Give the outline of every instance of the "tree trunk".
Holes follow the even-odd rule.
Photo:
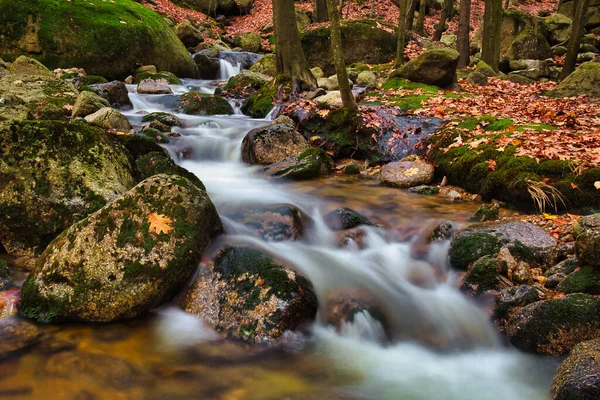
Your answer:
[[[397,50],[396,59],[394,64],[394,68],[398,68],[403,65],[404,59],[404,53],[406,37],[406,17],[408,4],[409,0],[400,0],[399,16],[398,21],[398,33]]]
[[[417,34],[422,35],[420,36],[425,36],[424,22],[427,5],[426,0],[420,0],[419,7],[419,14],[416,25],[415,32]]]
[[[406,31],[412,31],[413,29],[414,20],[414,16],[416,9],[417,4],[420,0],[410,0],[410,6],[408,9],[408,13],[406,19]]]
[[[508,9],[510,5],[510,0],[506,0],[504,5],[504,9]]]
[[[432,40],[436,41],[440,40],[442,35],[445,30],[446,22],[451,16],[452,11],[453,7],[453,0],[444,0],[439,23],[436,27]]]
[[[497,72],[499,69],[501,30],[503,11],[502,4],[502,0],[486,0],[485,3],[484,17],[482,37],[482,43],[481,60],[488,64]]]
[[[301,44],[296,23],[295,12],[293,0],[273,0],[273,11],[274,27],[276,43],[276,59],[277,73],[287,77],[291,80],[292,90],[294,92],[305,90],[314,90],[316,87],[316,80],[308,67]]]
[[[336,0],[327,0],[328,11],[330,19],[331,45],[334,65],[335,65],[343,106],[345,108],[357,108],[356,102],[351,91],[345,64],[342,46],[340,23],[340,14]]]
[[[567,47],[567,53],[559,79],[561,81],[571,74],[575,69],[580,43],[583,36],[585,23],[585,16],[589,2],[589,0],[574,0],[574,11],[571,34]]]
[[[315,12],[315,21],[318,22],[324,22],[328,20],[329,19],[327,7],[326,0],[315,0],[314,4]]]
[[[469,38],[470,30],[470,20],[471,0],[461,0],[460,3],[459,18],[459,22],[457,36],[457,49],[460,54],[458,65],[459,69],[468,66],[470,57],[470,42]]]

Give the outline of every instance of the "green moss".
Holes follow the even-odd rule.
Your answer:
[[[140,72],[135,75],[135,83],[138,84],[142,81],[146,79],[159,80],[166,80],[170,84],[181,85],[181,80],[171,72],[163,71],[153,74],[149,72],[143,71],[145,72]]]
[[[4,280],[9,278],[11,274],[11,271],[7,262],[6,260],[0,259],[0,280]]]
[[[254,118],[262,118],[266,117],[273,107],[273,105],[278,95],[276,86],[270,83],[263,86],[261,89],[254,93],[244,101],[242,108],[243,113]]]
[[[197,91],[192,91],[184,94],[181,99],[179,107],[184,113],[194,115],[224,115],[233,114],[233,108],[227,101],[225,98],[218,96],[201,93]]]
[[[156,142],[153,138],[150,138],[144,135],[134,134],[130,135],[115,135],[115,140],[122,144],[129,152],[133,157],[135,159],[152,152],[162,152],[163,150]]]
[[[505,118],[503,119],[499,119],[484,127],[486,128],[483,128],[487,131],[491,131],[493,132],[506,130],[509,126],[514,125],[513,119],[509,119]]]
[[[103,77],[95,75],[89,75],[85,77],[83,81],[83,85],[90,85],[108,83],[107,79]]]
[[[207,190],[198,177],[185,169],[175,164],[171,158],[166,155],[162,152],[151,152],[140,157],[136,161],[136,166],[142,177],[144,179],[157,174],[162,174],[179,175],[185,177],[201,190]],[[182,180],[183,184],[187,182]]]
[[[484,256],[475,262],[469,269],[463,285],[463,289],[472,290],[476,295],[490,290],[494,290],[498,288],[499,281],[498,278],[499,262],[498,260],[490,256]]]
[[[19,311],[21,315],[39,322],[50,323],[59,322],[64,314],[64,311],[69,302],[67,298],[56,298],[51,301],[41,295],[36,285],[33,275],[30,275],[25,281],[21,289],[21,304]]]
[[[422,83],[412,82],[402,78],[394,77],[383,83],[385,84],[381,87],[385,90],[397,90],[401,89],[408,90],[412,90],[421,89],[425,92],[438,93],[440,89],[436,86],[432,85],[427,85]]]
[[[591,266],[585,266],[580,269],[571,273],[557,286],[556,290],[565,294],[576,293],[583,293],[598,294],[600,287],[600,271]]]
[[[493,255],[497,254],[503,245],[497,236],[491,234],[478,232],[467,234],[454,240],[449,252],[449,261],[453,268],[460,269],[467,269],[471,263],[484,256]]]
[[[120,228],[119,233],[116,240],[116,245],[121,248],[127,244],[138,245],[138,240],[136,234],[141,228],[136,224],[130,220],[124,219],[122,224]]]

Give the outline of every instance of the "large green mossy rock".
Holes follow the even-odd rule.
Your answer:
[[[459,54],[456,50],[448,48],[436,49],[426,51],[413,59],[407,63],[398,71],[397,75],[410,81],[443,87],[451,85],[454,81],[458,62]]]
[[[503,283],[500,277],[501,270],[506,268],[502,264],[503,262],[491,256],[484,256],[472,264],[469,268],[461,286],[461,290],[471,295],[481,294],[487,291],[498,290],[503,287]]]
[[[501,38],[500,45],[502,55],[507,52],[512,42],[526,29],[536,29],[540,25],[537,19],[527,11],[514,9],[510,9],[505,11],[502,18],[500,38]],[[481,45],[482,35],[482,24],[475,34],[473,42],[479,49]]]
[[[54,121],[24,121],[15,122],[0,129],[0,243],[10,253],[17,255],[29,255],[41,252],[47,244],[66,228],[113,200],[135,185],[128,153],[124,148],[116,143],[104,130],[90,126],[81,121],[70,123]]]
[[[235,47],[240,47],[243,51],[255,53],[261,50],[261,38],[259,34],[255,32],[246,32],[239,35],[235,37],[234,41]]]
[[[571,34],[572,24],[572,19],[564,15],[560,14],[553,14],[544,19],[548,27],[548,39],[551,44],[561,44],[566,42],[569,38]]]
[[[467,269],[471,263],[484,256],[495,256],[502,247],[507,247],[514,256],[524,261],[542,266],[550,266],[556,258],[556,240],[542,229],[530,223],[517,221],[512,222],[488,222],[476,224],[455,234],[449,250],[449,260],[453,268],[462,269]]]
[[[11,74],[0,78],[0,96],[3,100],[0,104],[0,121],[39,119],[65,120],[71,115],[70,106],[75,103],[78,93],[72,83],[62,80],[47,76],[23,75],[16,76]]]
[[[252,342],[268,342],[279,337],[287,330],[293,330],[314,320],[318,306],[316,297],[311,284],[307,279],[278,263],[260,251],[244,247],[234,247],[219,251],[215,260],[202,267],[182,302],[184,310],[201,317],[209,324],[218,330],[225,332],[230,336]]]
[[[8,70],[11,74],[16,75],[39,76],[54,77],[54,75],[51,71],[38,61],[34,59],[24,56],[19,56],[10,66]]]
[[[600,398],[600,339],[596,339],[578,344],[560,366],[555,374],[550,391],[551,400],[595,400]]]
[[[265,127],[256,128],[248,132],[242,142],[242,160],[247,163],[254,164],[268,165],[279,161],[286,157],[296,155],[308,149],[308,141],[292,126],[284,124],[272,124]]]
[[[274,78],[277,74],[276,65],[276,54],[266,54],[250,67],[248,71],[260,73]]]
[[[346,21],[341,25],[342,47],[346,65],[358,62],[369,64],[381,64],[390,62],[394,59],[397,42],[396,36],[382,29],[377,27],[377,22],[370,20],[358,20],[354,21]],[[301,41],[309,67],[320,67],[328,77],[336,72],[331,55],[330,27],[324,27],[306,31],[301,34]]]
[[[183,113],[194,115],[229,115],[234,113],[232,106],[228,103],[226,99],[220,96],[201,93],[197,91],[192,91],[184,94],[181,98],[179,105],[179,107]]]
[[[197,176],[185,169],[177,165],[168,155],[163,152],[153,151],[141,156],[136,159],[136,170],[140,173],[142,180],[158,174],[178,175],[186,178],[201,190],[206,190],[206,188]]]
[[[136,64],[153,65],[182,77],[195,77],[198,70],[185,47],[163,17],[150,9],[130,0],[74,0],[70,1],[42,0],[20,1],[0,0],[0,56],[6,60],[13,60],[22,54],[33,57],[51,69],[62,67],[81,67],[90,75],[97,75],[112,79],[122,79],[135,71]]]
[[[521,350],[551,355],[563,355],[572,350],[578,343],[600,337],[600,299],[586,294],[571,294],[560,298],[536,302],[525,307],[513,314],[508,322],[507,331],[511,343]]]
[[[579,66],[576,70],[564,79],[551,94],[552,96],[559,97],[570,97],[584,95],[596,97],[600,97],[600,63],[596,62],[585,62]]]
[[[543,60],[552,57],[552,50],[548,42],[544,36],[537,32],[531,29],[527,29],[520,34],[511,44],[506,54],[506,58],[510,60]]]
[[[273,77],[257,72],[253,72],[249,70],[243,70],[238,74],[231,77],[228,81],[225,87],[227,89],[250,89],[257,90],[273,80]]]
[[[307,180],[316,178],[330,174],[333,167],[333,162],[323,149],[314,147],[308,149],[296,156],[287,157],[265,168],[261,172],[273,178],[284,178],[292,180]]]
[[[110,321],[136,317],[172,299],[195,272],[204,250],[213,238],[222,233],[222,225],[215,208],[207,194],[185,178],[174,175],[155,175],[139,184],[112,203],[72,226],[51,243],[37,262],[35,268],[23,285],[20,310],[21,314],[35,320],[49,322],[67,320],[92,321]]]
[[[587,7],[585,16],[586,26],[589,29],[600,26],[600,0],[590,0]],[[576,2],[572,0],[565,0],[559,2],[558,12],[570,18],[573,18],[575,7]]]
[[[582,264],[600,267],[600,214],[592,214],[594,215],[583,216],[573,227],[573,233],[576,239],[575,247],[575,251],[578,259]]]

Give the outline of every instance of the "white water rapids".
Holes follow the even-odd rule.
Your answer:
[[[297,193],[284,184],[270,182],[257,173],[257,168],[241,162],[241,141],[249,130],[270,123],[242,116],[238,111],[235,115],[202,117],[176,113],[184,127],[175,129],[183,135],[166,148],[177,163],[197,175],[205,185],[208,193],[221,215],[227,231],[226,242],[233,244],[245,244],[267,252],[303,274],[312,282],[320,302],[322,316],[328,294],[348,287],[357,288],[368,293],[376,299],[392,327],[396,339],[392,344],[381,342],[382,328],[368,313],[357,314],[353,323],[346,323],[337,331],[320,323],[315,324],[311,340],[316,351],[330,358],[339,369],[360,376],[360,385],[340,388],[342,395],[364,399],[441,400],[546,400],[552,366],[539,359],[525,355],[502,345],[487,316],[455,288],[455,279],[445,262],[446,244],[433,245],[427,260],[414,260],[410,254],[410,244],[390,241],[379,229],[368,229],[363,246],[339,247],[335,234],[323,222],[320,199]],[[249,204],[274,205],[293,205],[311,218],[311,223],[302,241],[267,242],[250,234],[248,230],[228,219],[227,215]],[[146,113],[157,111],[173,112],[173,96],[136,94],[134,86],[129,86],[134,109],[124,113],[135,125],[141,125],[141,117]],[[172,86],[175,94],[180,94],[192,88],[207,93],[214,91],[213,82],[187,80],[180,86]],[[179,322],[186,338],[190,335],[190,318],[167,318],[171,335]],[[225,79],[237,69],[230,65],[221,77]],[[205,329],[201,329],[201,340],[207,336]],[[423,344],[437,344],[433,349]]]

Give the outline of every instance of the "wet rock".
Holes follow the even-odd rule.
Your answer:
[[[175,26],[175,32],[184,45],[189,48],[197,46],[200,43],[204,41],[203,34],[199,29],[195,27],[191,24],[186,21],[180,23]]]
[[[368,225],[373,226],[374,224],[365,217],[357,212],[351,209],[347,208],[338,208],[325,215],[324,219],[327,226],[331,229],[336,231],[341,230],[345,230],[349,229],[354,228],[360,225]]]
[[[243,70],[238,74],[231,77],[228,81],[225,87],[227,89],[235,89],[250,88],[256,90],[260,89],[264,85],[274,79],[272,77],[261,73],[255,72],[248,70]]]
[[[329,174],[333,167],[333,162],[325,152],[320,148],[313,147],[306,150],[297,156],[287,157],[261,170],[261,172],[273,178],[284,178],[292,180],[306,180],[320,177]]]
[[[9,356],[13,353],[24,349],[31,346],[37,342],[41,334],[38,328],[34,325],[28,322],[17,319],[12,318],[8,319],[0,319],[0,336],[2,339],[0,342],[0,360]]]
[[[279,116],[273,120],[273,124],[282,124],[294,127],[296,126],[295,122],[290,118],[289,117],[284,115],[281,115]]]
[[[249,71],[262,74],[267,76],[274,77],[277,75],[276,66],[276,58],[275,54],[266,54],[252,65],[249,69]]]
[[[412,187],[407,190],[411,193],[415,193],[421,195],[435,195],[439,193],[440,191],[440,187],[436,186],[423,185],[419,185],[419,186]]]
[[[66,351],[54,355],[48,358],[43,367],[43,373],[53,377],[73,379],[92,379],[110,387],[122,389],[128,388],[135,384],[140,372],[135,369],[131,364],[119,358],[104,354],[79,351]]]
[[[162,80],[144,79],[138,84],[137,88],[137,92],[141,94],[171,94],[173,93],[171,89],[168,85],[168,81]]]
[[[501,265],[502,261],[490,256],[484,256],[470,265],[460,289],[470,295],[476,295],[484,293],[488,291],[494,291],[502,289],[506,286],[505,282],[500,279],[500,273],[505,267]]]
[[[551,355],[560,355],[570,352],[578,343],[600,337],[600,300],[591,295],[583,294],[570,294],[563,297],[549,300],[538,301],[525,307],[513,314],[508,322],[507,329],[508,336],[512,344],[522,350]]]
[[[223,97],[201,93],[197,91],[191,91],[183,95],[179,104],[179,107],[184,113],[194,115],[228,115],[233,114],[233,108]]]
[[[581,217],[577,223],[573,227],[573,232],[576,239],[575,250],[577,258],[582,264],[600,267],[600,257],[597,256],[600,254],[600,214],[595,214]]]
[[[401,188],[407,188],[429,183],[433,177],[434,171],[434,167],[430,164],[419,161],[401,161],[385,164],[381,171],[380,183],[385,186],[389,186]]]
[[[219,57],[226,61],[230,62],[234,65],[239,65],[241,70],[248,69],[263,56],[258,54],[250,52],[236,51],[219,51]]]
[[[434,228],[431,236],[431,240],[434,241],[445,240],[449,240],[453,238],[454,232],[454,228],[452,222],[448,221],[443,221]]]
[[[491,204],[482,204],[479,208],[470,219],[472,221],[484,222],[487,221],[497,220],[499,216],[499,210],[500,208],[498,203]]]
[[[474,225],[456,234],[449,250],[449,257],[451,265],[458,269],[466,269],[470,263],[486,255],[496,255],[502,247],[507,247],[514,256],[523,261],[546,267],[555,261],[557,241],[542,229],[530,223],[515,221],[510,222],[487,222]]]
[[[16,316],[18,313],[18,305],[20,301],[20,288],[13,286],[12,282],[5,280],[4,281],[0,279],[0,319],[10,318]]]
[[[301,276],[279,264],[260,251],[244,247],[234,247],[220,251],[215,260],[202,267],[182,302],[185,311],[203,317],[205,321],[219,331],[223,331],[231,336],[252,342],[269,342],[280,337],[287,330],[293,330],[314,320],[317,309],[317,300],[310,282]]]
[[[250,131],[245,137],[242,142],[242,159],[245,163],[266,165],[274,163],[283,159],[283,158],[296,155],[308,149],[308,143],[304,137],[292,126],[285,124],[272,124],[265,127],[257,128]]]
[[[600,63],[590,62],[585,62],[578,67],[577,69],[561,82],[551,94],[557,97],[570,97],[582,95],[586,95],[596,97],[600,96]]]
[[[199,77],[202,79],[215,79],[218,77],[220,69],[220,62],[218,57],[219,53],[215,50],[205,49],[194,55],[193,59],[197,66],[199,70]]]
[[[201,190],[205,190],[205,187],[198,177],[192,173],[174,163],[174,161],[162,151],[160,152],[150,152],[137,158],[136,161],[136,168],[139,172],[143,180],[152,176],[160,174],[175,175],[182,176],[186,178]]]
[[[180,79],[174,74],[170,72],[166,71],[160,71],[156,73],[151,73],[147,71],[136,72],[134,83],[138,84],[145,80],[153,80],[161,83],[170,84],[181,85],[182,83]]]
[[[53,73],[41,63],[34,59],[24,56],[20,56],[9,66],[8,71],[13,75],[40,76],[54,77]]]
[[[113,81],[107,83],[91,85],[92,88],[97,91],[98,94],[109,102],[112,107],[120,108],[121,107],[133,107],[130,98],[129,100],[128,91],[126,86],[123,82],[117,81]]]
[[[13,122],[8,128],[0,129],[0,147],[4,153],[0,165],[0,242],[9,254],[28,256],[40,253],[52,239],[69,226],[102,207],[135,185],[128,154],[124,148],[113,141],[112,137],[100,128],[91,127],[82,121],[69,123],[55,121]]]
[[[221,223],[213,204],[205,193],[183,177],[172,175],[156,175],[142,182],[117,200],[66,230],[48,247],[23,285],[20,312],[27,317],[41,321],[79,320],[84,321],[111,321],[135,317],[172,299],[194,272],[204,250],[213,238],[222,232]]]
[[[95,93],[87,91],[82,91],[78,96],[73,107],[72,112],[72,117],[84,117],[110,105],[108,101]]]
[[[531,304],[540,300],[541,298],[539,291],[528,285],[520,285],[507,288],[501,290],[496,302],[494,310],[494,318],[501,319],[506,319],[515,311],[519,308]]]
[[[163,124],[169,127],[180,126],[180,122],[177,116],[171,113],[161,112],[153,112],[146,115],[142,118],[142,122],[147,122],[158,121]]]
[[[568,275],[556,286],[556,291],[567,294],[572,293],[587,293],[596,295],[600,293],[600,270],[588,265],[589,266],[584,266],[572,272]]]
[[[531,60],[544,60],[552,57],[552,51],[548,42],[544,36],[537,32],[531,29],[526,29],[517,36],[507,51],[506,57],[510,60],[526,59]]]
[[[368,86],[376,85],[377,81],[377,77],[376,76],[373,72],[369,71],[363,71],[358,74],[358,75],[356,79],[356,83],[359,85],[363,85]]]
[[[579,343],[559,367],[554,377],[550,391],[551,400],[594,400],[600,398],[600,339]]]
[[[336,90],[327,93],[321,96],[315,98],[314,100],[318,105],[319,107],[329,109],[338,109],[343,107],[343,103],[340,90]]]
[[[242,224],[264,239],[269,241],[296,240],[301,238],[303,234],[303,226],[300,212],[296,207],[285,205],[279,206],[268,206],[246,207],[233,214],[227,216],[235,221]]]
[[[104,107],[99,110],[85,117],[85,120],[92,125],[111,130],[123,131],[127,132],[132,130],[133,128],[125,116],[115,109],[110,107]]]
[[[459,53],[453,49],[445,48],[443,49],[435,49],[426,51],[405,64],[396,74],[401,77],[411,81],[444,87],[451,85],[454,81],[458,62]]]
[[[256,53],[261,50],[261,38],[259,34],[255,32],[247,32],[236,36],[234,40],[235,46],[240,47],[243,51],[247,52]]]

